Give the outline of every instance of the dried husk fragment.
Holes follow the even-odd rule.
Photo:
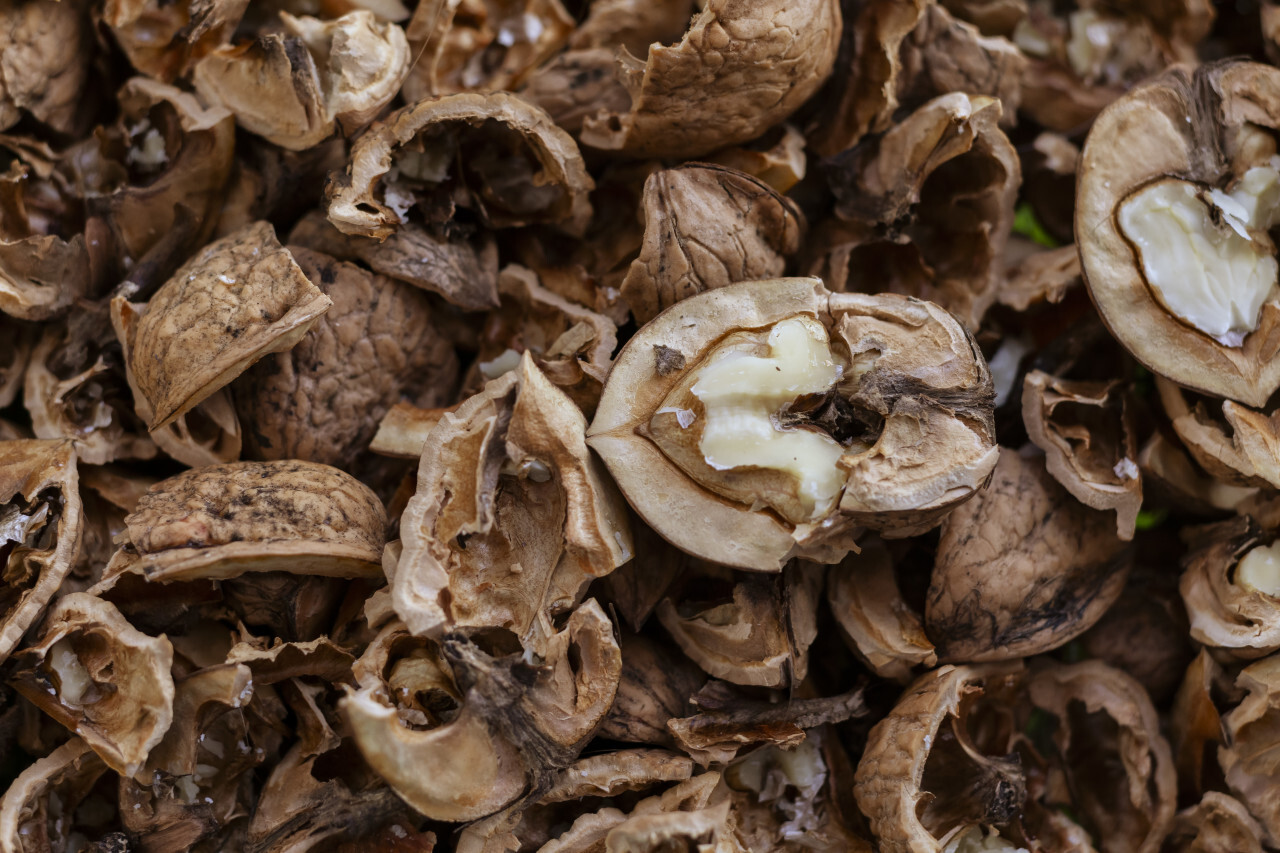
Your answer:
[[[1171,853],[1262,853],[1264,836],[1261,827],[1240,802],[1222,792],[1210,791],[1197,804],[1179,812],[1163,848]]]
[[[363,755],[407,803],[429,818],[456,822],[484,817],[511,803],[529,788],[540,793],[552,784],[554,772],[570,764],[594,733],[615,697],[622,659],[610,623],[594,600],[577,607],[563,628],[548,641],[536,666],[523,661],[521,654],[493,657],[459,634],[449,635],[432,663],[430,656],[406,658],[385,677],[386,663],[356,669],[362,689],[348,695],[341,706]],[[426,696],[428,689],[452,695],[458,709],[442,724],[409,714],[419,724],[409,728],[388,693],[399,678],[404,685],[400,694]],[[398,632],[407,638],[402,626],[391,625],[383,636]],[[434,768],[429,776],[419,772],[424,765]],[[429,641],[416,641],[428,650],[435,646]]]
[[[711,0],[694,17],[682,40],[676,45],[651,44],[645,61],[623,48],[618,51],[616,75],[632,97],[628,111],[603,110],[585,119],[580,137],[585,145],[635,156],[693,158],[723,147],[747,141],[782,121],[813,95],[832,72],[843,24],[838,0]]]
[[[133,380],[154,411],[149,425],[153,431],[165,426],[226,385],[267,354],[292,349],[333,302],[312,283],[276,239],[270,223],[259,222],[206,246],[185,264],[157,292],[134,327],[130,363]],[[193,367],[192,356],[199,352],[199,363]]]
[[[810,272],[824,278],[834,290],[869,292],[891,291],[933,301],[957,315],[971,329],[975,329],[994,300],[1001,279],[1004,247],[1012,226],[1021,170],[1016,151],[999,126],[1000,102],[990,97],[953,92],[928,101],[884,133],[867,139],[828,162],[828,176],[837,199],[837,220],[830,220],[814,234]]]
[[[937,652],[925,633],[922,618],[904,599],[895,575],[893,558],[882,541],[860,542],[861,551],[829,569],[827,575],[827,600],[844,638],[854,652],[876,675],[902,683],[910,681],[917,667],[931,668],[937,664]]]
[[[0,130],[5,130],[17,123],[25,113],[58,132],[71,133],[82,128],[80,101],[93,57],[93,37],[86,4],[79,2],[51,2],[47,0],[18,0],[0,9],[0,54],[4,58],[0,66]]]
[[[384,507],[371,490],[350,475],[328,466],[296,460],[268,462],[238,462],[190,470],[154,485],[126,519],[128,534],[107,569],[108,577],[129,571],[158,582],[234,578],[246,572],[284,572],[335,577],[379,577],[387,522]]]
[[[35,625],[77,561],[81,547],[83,520],[78,478],[78,461],[72,441],[17,440],[0,442],[0,544],[0,552],[4,558],[0,603],[4,610],[0,627],[0,660],[8,656],[29,629]]]
[[[1005,660],[1042,652],[1063,645],[1092,626],[1122,593],[1131,557],[1108,515],[1081,505],[1046,472],[1043,459],[1003,448],[989,487],[944,520],[925,611],[925,630],[937,646],[939,660],[955,662]]]
[[[334,303],[294,348],[261,359],[236,380],[232,388],[251,454],[261,459],[301,459],[348,469],[369,443],[384,412],[404,398],[427,407],[448,403],[457,384],[458,359],[427,296],[415,288],[308,249],[291,247],[290,254],[311,283]]]
[[[573,139],[536,106],[501,91],[488,94],[460,94],[415,102],[395,112],[360,138],[353,146],[346,174],[334,175],[327,190],[329,220],[343,233],[386,240],[404,223],[411,205],[452,210],[455,187],[486,224],[498,228],[540,223],[556,224],[570,233],[582,234],[592,214],[588,193],[595,187]]]
[[[143,766],[151,749],[160,742],[173,720],[174,685],[170,670],[174,650],[166,637],[153,638],[134,629],[114,606],[86,593],[73,593],[60,599],[49,614],[41,641],[13,657],[18,667],[11,683],[31,702],[81,738],[113,769],[124,776],[131,776]]]
[[[1096,660],[1065,666],[1051,666],[1033,673],[1027,684],[1027,694],[1033,706],[1054,716],[1058,725],[1053,737],[1071,796],[1071,806],[1094,833],[1102,853],[1156,853],[1172,824],[1177,799],[1176,776],[1170,747],[1161,732],[1159,717],[1144,689],[1129,676]]]
[[[935,305],[892,295],[830,294],[817,279],[794,278],[734,284],[687,298],[642,328],[617,356],[587,440],[602,457],[635,510],[662,536],[686,552],[712,562],[759,571],[777,571],[792,557],[837,563],[854,546],[849,535],[860,525],[905,535],[930,528],[984,484],[997,459],[991,413],[993,390],[985,361],[959,323]],[[823,516],[799,521],[806,509],[797,505],[795,481],[785,472],[750,467],[726,472],[710,467],[697,447],[698,438],[677,421],[681,409],[687,425],[699,424],[701,402],[688,391],[706,361],[731,334],[740,346],[758,346],[775,323],[794,317],[812,317],[828,328],[835,356],[854,365],[830,397],[830,420],[815,425],[843,440],[839,467],[845,477],[838,503]],[[753,509],[753,504],[773,506],[778,515]]]
[[[638,323],[643,324],[678,301],[701,292],[736,282],[776,277],[785,271],[786,258],[798,250],[804,225],[804,218],[795,204],[758,179],[726,167],[698,164],[686,164],[652,173],[646,181],[644,191],[645,235],[639,258],[633,261],[620,289]]]
[[[498,306],[497,280],[498,272],[496,247],[492,239],[483,237],[478,241],[470,241],[461,234],[439,234],[415,222],[404,222],[384,241],[342,233],[329,223],[323,212],[316,210],[303,217],[289,235],[288,245],[298,245],[330,255],[339,260],[362,263],[374,271],[437,294],[450,303],[466,311],[488,310]]]
[[[32,430],[37,438],[74,440],[79,459],[86,464],[103,464],[119,459],[148,459],[156,455],[156,447],[130,409],[125,378],[118,366],[119,356],[109,349],[112,338],[109,319],[102,312],[87,309],[73,312],[64,320],[47,324],[32,350],[23,381],[23,403],[31,419]]]
[[[1039,370],[1032,370],[1024,377],[1022,393],[1022,417],[1030,440],[1045,453],[1045,466],[1049,473],[1080,502],[1094,509],[1115,511],[1118,537],[1126,541],[1132,539],[1142,499],[1141,473],[1136,463],[1137,447],[1122,385],[1119,381],[1101,382],[1061,378]]]
[[[656,610],[658,620],[690,659],[711,676],[739,684],[774,688],[794,686],[804,680],[808,671],[808,649],[817,635],[817,606],[823,583],[821,568],[800,562],[789,567],[779,576],[749,575],[719,579],[714,571],[690,577],[688,590],[676,600],[665,598]],[[731,585],[730,593],[704,601],[697,600],[717,580]]]
[[[1236,575],[1237,564],[1253,548],[1269,544],[1270,539],[1246,518],[1219,523],[1197,543],[1198,547],[1184,558],[1184,570],[1179,587],[1191,622],[1190,635],[1197,642],[1243,659],[1255,659],[1280,649],[1280,599],[1264,590],[1256,589],[1242,582]]]
[[[1162,377],[1157,377],[1156,384],[1162,404],[1179,439],[1195,461],[1207,472],[1225,484],[1243,487],[1258,487],[1270,491],[1280,488],[1280,411],[1266,414],[1228,400],[1221,402],[1221,418],[1216,415],[1217,400],[1193,399],[1187,392]]]
[[[405,100],[411,102],[433,96],[517,88],[529,73],[560,50],[574,29],[574,21],[559,0],[429,0],[419,3],[406,27],[416,60],[402,89]]]
[[[1267,844],[1274,846],[1280,843],[1280,791],[1274,783],[1278,770],[1276,764],[1276,747],[1280,725],[1280,658],[1273,655],[1247,667],[1236,678],[1236,686],[1246,692],[1244,699],[1231,711],[1221,718],[1226,741],[1218,748],[1218,761],[1230,789],[1262,826]]]
[[[552,635],[552,620],[579,603],[590,580],[606,575],[633,555],[629,524],[622,501],[583,441],[586,421],[567,396],[549,381],[526,351],[517,369],[489,382],[483,391],[443,417],[426,442],[419,468],[417,491],[406,507],[400,526],[404,549],[392,584],[394,608],[414,634],[435,636],[456,626],[504,628],[514,632],[528,649],[541,654]]]
[[[106,772],[107,766],[82,739],[73,737],[47,755],[32,763],[11,784],[0,802],[0,850],[4,853],[50,853],[67,849],[78,830],[87,828],[70,819]]]
[[[281,13],[283,32],[265,34],[244,44],[219,48],[200,59],[191,75],[197,92],[205,102],[230,110],[241,127],[286,149],[300,151],[317,145],[337,129],[349,137],[368,125],[394,97],[409,70],[412,55],[403,30],[394,23],[382,22],[370,11],[354,11],[330,21]]]
[[[1254,331],[1244,334],[1238,345],[1227,346],[1166,310],[1147,280],[1137,252],[1121,231],[1118,210],[1124,201],[1156,179],[1169,177],[1201,187],[1221,186],[1249,155],[1248,137],[1280,126],[1280,73],[1273,67],[1244,62],[1217,62],[1194,69],[1179,66],[1138,87],[1109,106],[1095,122],[1082,154],[1075,223],[1084,274],[1094,304],[1113,336],[1147,368],[1185,387],[1260,408],[1280,384],[1280,360],[1275,359],[1278,338],[1273,331],[1280,320],[1280,304],[1273,299],[1262,303]]]
[[[1002,825],[1019,815],[1025,795],[1025,778],[1017,757],[985,753],[983,746],[1003,749],[1002,745],[974,743],[970,718],[985,693],[995,703],[1021,680],[1023,671],[1020,663],[964,667],[944,666],[919,677],[904,693],[891,712],[872,729],[856,772],[854,792],[859,808],[866,817],[883,853],[942,853],[941,839],[953,830],[972,824]]]
[[[219,107],[205,108],[194,95],[148,78],[136,77],[125,83],[118,95],[122,112],[119,131],[130,143],[124,158],[131,177],[120,186],[104,186],[88,198],[89,210],[102,218],[110,230],[119,260],[124,266],[144,260],[152,249],[174,239],[193,249],[205,243],[215,228],[234,160],[235,122],[231,113]],[[121,171],[121,163],[100,164],[103,175],[77,174],[77,179],[89,184],[106,179],[112,169]],[[91,156],[77,164],[77,171],[93,168]],[[150,151],[158,142],[159,152]]]
[[[193,61],[229,40],[249,5],[249,0],[180,0],[170,3],[159,0],[106,0],[101,11],[101,21],[106,24],[133,66],[143,73],[167,83],[186,73]]]
[[[499,307],[489,313],[481,330],[476,360],[464,383],[465,387],[478,389],[483,383],[516,366],[521,353],[530,352],[539,369],[589,417],[594,413],[605,380],[612,366],[612,355],[617,343],[617,328],[612,320],[548,289],[531,269],[512,264],[504,268],[498,276]]]

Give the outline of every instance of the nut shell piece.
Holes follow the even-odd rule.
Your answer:
[[[1263,303],[1258,328],[1246,335],[1240,347],[1225,346],[1166,311],[1145,279],[1134,250],[1119,229],[1118,208],[1122,202],[1155,179],[1168,176],[1217,187],[1230,170],[1232,137],[1246,122],[1265,128],[1280,129],[1280,69],[1254,63],[1224,61],[1191,68],[1178,66],[1137,87],[1107,107],[1094,122],[1080,159],[1075,226],[1086,284],[1101,317],[1114,336],[1148,369],[1186,387],[1260,408],[1280,385],[1280,303]]]
[[[372,12],[361,10],[327,21],[309,17],[295,17],[283,11],[284,33],[267,33],[242,45],[221,47],[202,58],[194,67],[193,82],[203,101],[231,110],[241,127],[281,147],[300,151],[319,144],[339,127],[348,137],[367,125],[395,96],[410,67],[410,49],[403,30],[397,24],[379,21]]]
[[[526,351],[517,368],[489,382],[483,390],[443,417],[428,437],[420,463],[417,490],[407,506],[400,525],[404,549],[391,585],[394,606],[413,634],[435,636],[456,626],[505,628],[514,632],[529,649],[541,653],[550,636],[551,620],[580,601],[588,583],[630,559],[634,551],[624,505],[584,442],[585,419],[569,398],[549,381]]]
[[[1210,791],[1197,804],[1178,813],[1163,849],[1173,853],[1263,853],[1263,833],[1261,827],[1240,802],[1222,792]]]
[[[990,374],[979,350],[954,317],[932,304],[893,295],[830,294],[817,279],[791,278],[733,284],[683,300],[647,324],[627,343],[614,364],[588,435],[588,444],[600,454],[633,508],[663,537],[688,553],[716,563],[759,571],[779,571],[792,556],[835,563],[853,548],[848,536],[857,525],[871,526],[899,533],[927,529],[983,486],[996,462]],[[859,365],[856,377],[837,385],[837,395],[884,424],[869,446],[850,445],[838,463],[847,476],[837,509],[812,523],[796,526],[715,493],[688,474],[645,432],[669,393],[697,371],[723,338],[737,330],[761,330],[793,316],[812,316],[830,327],[833,347],[843,347]],[[753,469],[745,469],[738,481],[747,484]]]
[[[294,460],[268,462],[237,462],[190,470],[156,484],[139,500],[136,510],[126,517],[128,537],[107,568],[108,578],[126,570],[139,573],[156,582],[235,577],[243,573],[277,571],[341,577],[381,577],[381,558],[388,522],[382,503],[368,487],[346,473],[325,465]]]
[[[631,107],[626,113],[603,110],[585,119],[581,136],[584,145],[639,156],[693,158],[755,137],[788,116],[820,88],[832,71],[839,43],[842,22],[840,2],[829,0],[710,0],[694,17],[684,38],[676,45],[650,44],[647,60],[643,62],[624,49],[619,52],[616,75],[631,94]]]
[[[1003,660],[1039,653],[1062,645],[1091,627],[1121,594],[1129,568],[1129,554],[1107,515],[1079,504],[1046,472],[1041,458],[1026,459],[1016,451],[1002,449],[990,486],[944,520],[925,610],[926,633],[937,643],[939,660],[955,662]]]
[[[1275,784],[1275,765],[1276,729],[1280,722],[1280,656],[1272,655],[1244,669],[1236,678],[1236,686],[1247,694],[1237,707],[1222,717],[1222,728],[1227,740],[1218,750],[1218,760],[1229,788],[1264,828],[1267,843],[1272,846],[1280,845],[1280,791]]]
[[[1235,567],[1248,551],[1257,546],[1267,544],[1267,539],[1245,518],[1218,524],[1197,543],[1198,547],[1185,557],[1183,574],[1179,586],[1191,624],[1189,633],[1195,641],[1239,658],[1252,659],[1280,650],[1280,599],[1239,583],[1235,577]]]
[[[134,629],[115,606],[86,593],[71,593],[60,599],[50,613],[40,642],[13,657],[19,668],[13,680],[14,687],[41,710],[81,737],[113,770],[130,777],[143,766],[152,748],[159,744],[173,721],[174,683],[170,671],[174,650],[166,637],[150,637]]]
[[[768,278],[783,274],[787,257],[798,250],[804,225],[803,216],[795,204],[758,179],[724,166],[686,164],[652,173],[645,183],[643,201],[646,222],[644,242],[620,289],[638,323],[643,324],[681,299],[738,281]]]
[[[73,442],[53,440],[0,441],[0,542],[4,543],[3,585],[0,590],[3,611],[0,623],[0,661],[9,655],[29,629],[35,625],[77,561],[80,552],[83,523],[78,478],[78,463]]]
[[[306,276],[276,239],[270,223],[258,222],[210,244],[188,261],[156,292],[136,326],[136,335],[132,343],[131,368],[135,383],[154,411],[149,427],[154,431],[168,424],[245,371],[254,362],[272,352],[286,350],[295,345],[332,303]]]
[[[854,793],[860,810],[866,815],[883,853],[942,853],[941,837],[956,827],[971,822],[1003,823],[1023,804],[1022,775],[1016,763],[982,754],[969,740],[965,715],[976,696],[1008,689],[1024,676],[1021,662],[966,667],[943,666],[919,677],[905,692],[888,716],[873,726],[856,772]],[[943,760],[942,772],[926,774],[932,755]],[[947,785],[949,790],[931,789],[926,785]]]
[[[0,801],[0,850],[4,853],[27,853],[31,852],[32,822],[39,821],[44,825],[36,831],[49,842],[48,850],[59,850],[71,843],[75,826],[67,817],[108,768],[81,738],[73,737],[26,768],[11,784]]]
[[[505,148],[517,149],[517,154],[506,152],[477,168],[506,169],[525,157],[532,175],[500,175],[496,181],[483,181],[484,186],[506,186],[518,200],[506,210],[501,197],[483,194],[472,199],[493,227],[511,227],[543,222],[557,224],[570,233],[583,233],[593,212],[588,196],[594,185],[575,142],[542,109],[503,91],[486,94],[461,94],[419,101],[398,110],[364,134],[353,146],[346,175],[335,175],[327,191],[329,220],[343,233],[385,239],[395,232],[405,219],[386,203],[386,184],[397,152],[415,140],[428,147],[447,136],[463,148],[463,164],[485,147],[484,135],[492,132]],[[524,195],[537,197],[529,200],[517,197]]]

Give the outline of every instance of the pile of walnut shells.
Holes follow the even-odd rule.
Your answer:
[[[1016,0],[15,0],[0,12],[0,853],[356,853],[800,853],[1249,853],[1280,848],[1280,70],[1280,5],[1138,0],[1069,4]]]

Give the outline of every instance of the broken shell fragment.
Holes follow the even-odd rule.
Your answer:
[[[783,273],[787,258],[798,250],[804,220],[796,205],[761,181],[729,168],[698,164],[689,164],[652,173],[645,183],[643,202],[646,222],[644,242],[620,289],[638,323],[643,324],[682,298],[739,281],[769,278]]]
[[[694,158],[722,147],[745,142],[783,120],[820,88],[831,72],[839,43],[842,21],[840,4],[834,0],[710,0],[694,17],[682,40],[674,45],[650,44],[645,61],[623,48],[618,53],[616,76],[632,96],[629,111],[603,110],[585,119],[580,139],[588,146],[637,156]]]
[[[287,250],[279,244],[269,223],[259,222],[208,245],[176,272],[147,304],[130,346],[133,380],[154,411],[149,427],[153,430],[166,426],[268,354],[293,347],[333,303],[303,273]],[[192,353],[202,353],[199,365],[193,369]]]
[[[284,572],[339,577],[379,577],[387,522],[382,504],[367,486],[342,471],[317,463],[291,460],[274,462],[238,462],[190,470],[152,486],[126,519],[128,531],[107,569],[107,578],[130,571],[157,582],[236,577],[246,572]]]
[[[79,808],[93,793],[93,789],[108,770],[107,766],[81,738],[73,737],[25,769],[11,784],[0,802],[0,849],[7,853],[25,853],[37,850],[65,850],[79,829],[103,830],[108,827],[86,827],[67,817],[81,812]],[[41,841],[47,846],[38,848]]]
[[[1141,471],[1136,463],[1137,452],[1124,394],[1119,382],[1097,382],[1059,378],[1033,369],[1024,377],[1022,393],[1022,415],[1030,440],[1045,452],[1045,465],[1050,474],[1076,498],[1094,510],[1115,510],[1117,531],[1121,539],[1127,541],[1133,537],[1137,515],[1142,503]]]
[[[452,211],[455,187],[486,224],[499,228],[539,223],[557,224],[570,233],[582,233],[593,211],[587,194],[595,187],[573,139],[553,123],[542,109],[507,93],[497,92],[485,95],[462,94],[420,101],[398,110],[361,137],[353,146],[346,175],[335,175],[327,191],[329,220],[343,233],[386,240],[406,221],[409,210],[417,205],[428,218],[437,206]]]
[[[41,641],[13,657],[18,668],[12,683],[27,699],[84,740],[113,770],[130,777],[143,766],[152,748],[158,745],[173,721],[174,684],[170,671],[173,649],[166,637],[153,638],[134,629],[114,606],[86,593],[72,593],[60,599],[49,614]]]
[[[393,23],[380,22],[371,11],[354,11],[330,21],[282,12],[283,33],[268,33],[242,45],[222,47],[204,56],[194,67],[193,82],[203,101],[231,110],[240,126],[284,148],[301,151],[319,144],[338,128],[349,137],[366,126],[393,99],[410,68],[410,49],[403,30]]]
[[[1190,620],[1190,636],[1200,643],[1249,660],[1280,650],[1280,564],[1274,544],[1246,519],[1220,523],[1206,532],[1195,549],[1185,557],[1180,589]]]
[[[29,629],[34,627],[79,558],[83,524],[78,477],[78,462],[72,441],[17,440],[0,442],[0,540],[0,553],[4,558],[0,605],[3,609],[0,625],[0,660],[9,655]]]
[[[554,619],[580,602],[591,579],[608,574],[634,554],[625,507],[584,442],[585,419],[566,395],[555,387],[525,352],[517,368],[489,382],[483,390],[443,417],[429,435],[420,461],[417,491],[407,505],[400,527],[404,548],[391,586],[395,609],[415,635],[437,636],[457,626],[502,628],[512,631],[530,651],[542,653]]]
[[[1106,514],[1081,505],[1046,472],[1042,458],[1003,449],[990,486],[944,521],[925,611],[925,630],[938,647],[939,660],[960,662],[1013,659],[1061,646],[1091,627],[1122,593],[1131,557]]]
[[[737,283],[682,300],[639,331],[617,357],[588,436],[635,510],[666,539],[691,554],[723,565],[775,572],[792,556],[835,563],[854,547],[850,537],[857,527],[869,526],[900,534],[927,529],[983,486],[997,460],[992,423],[992,382],[983,357],[956,319],[934,305],[891,295],[830,294],[816,278]],[[745,404],[749,417],[731,414]]]

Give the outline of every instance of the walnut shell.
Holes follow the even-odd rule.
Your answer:
[[[783,120],[818,90],[832,71],[842,26],[840,4],[834,0],[711,0],[694,17],[688,30],[678,45],[651,44],[644,63],[624,49],[618,54],[616,75],[631,94],[632,103],[628,112],[602,111],[585,119],[580,138],[585,145],[639,156],[691,158],[750,139]]]
[[[1247,667],[1236,677],[1236,686],[1247,693],[1238,706],[1222,717],[1222,729],[1226,741],[1218,748],[1218,760],[1229,788],[1263,827],[1267,844],[1274,846],[1280,843],[1280,793],[1274,783],[1273,754],[1276,742],[1275,729],[1280,711],[1280,659],[1273,655]]]
[[[945,519],[925,609],[925,631],[938,647],[939,660],[957,662],[1013,659],[1059,647],[1090,628],[1122,593],[1131,559],[1107,515],[1079,504],[1045,470],[1043,461],[1003,448],[990,487]]]
[[[1247,659],[1261,657],[1280,649],[1280,599],[1237,582],[1234,568],[1249,550],[1268,541],[1246,518],[1216,525],[1183,560],[1185,568],[1180,581],[1180,589],[1191,623],[1190,631],[1192,639],[1211,648],[1224,649],[1228,654]]]
[[[513,631],[530,650],[540,651],[547,641],[552,618],[577,604],[591,579],[608,574],[634,554],[623,503],[584,444],[585,419],[573,403],[546,378],[526,351],[517,369],[489,382],[482,391],[442,418],[428,438],[419,467],[418,486],[400,522],[404,548],[392,584],[394,608],[415,635],[437,636],[455,626],[504,628]]]
[[[3,587],[3,617],[0,623],[0,660],[8,656],[39,619],[79,558],[83,524],[78,477],[78,461],[72,441],[0,441],[0,539],[4,545]]]
[[[34,834],[47,839],[49,850],[65,849],[77,827],[75,822],[67,819],[108,769],[106,765],[81,738],[73,737],[47,755],[32,763],[12,782],[0,801],[0,849],[7,853],[24,853],[31,848],[28,841]]]
[[[458,364],[456,355],[427,296],[416,288],[300,247],[289,248],[302,273],[334,303],[294,348],[267,356],[243,373],[231,386],[252,455],[264,459],[301,459],[350,469],[358,454],[366,449],[384,412],[405,397],[428,407],[449,403],[457,383]]]
[[[128,534],[106,570],[109,577],[127,571],[143,574],[149,580],[159,582],[208,578],[232,578],[244,573],[280,571],[341,577],[379,577],[387,522],[384,508],[372,491],[349,475],[325,465],[293,460],[273,462],[238,462],[190,470],[152,486],[126,519]]]
[[[395,112],[360,138],[353,146],[346,175],[334,175],[327,190],[329,219],[342,233],[387,239],[406,219],[390,205],[401,191],[392,186],[391,168],[410,154],[420,158],[447,156],[446,165],[456,151],[462,153],[460,170],[475,169],[474,189],[468,193],[472,206],[493,227],[510,227],[539,222],[556,223],[570,233],[582,233],[593,211],[587,194],[595,187],[574,141],[536,106],[501,91],[484,95],[462,94],[416,102]],[[429,172],[413,181],[429,192],[440,189],[441,179]],[[410,175],[423,171],[410,168]]]
[[[131,367],[137,386],[155,411],[149,425],[153,431],[168,424],[240,374],[264,355],[293,347],[333,303],[303,273],[287,250],[280,246],[269,223],[260,222],[210,244],[180,268],[152,298],[137,325],[131,348]],[[192,353],[202,353],[198,369],[192,369]]]
[[[173,721],[174,685],[170,670],[174,651],[166,637],[153,638],[134,629],[113,605],[86,593],[73,593],[61,598],[49,614],[41,641],[13,657],[19,668],[13,685],[36,706],[83,739],[109,767],[126,777],[138,772]]]

